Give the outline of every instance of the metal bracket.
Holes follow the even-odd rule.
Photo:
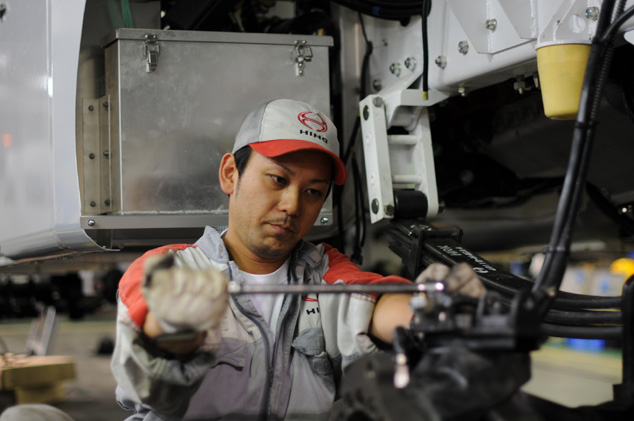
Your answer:
[[[310,45],[308,45],[306,40],[295,40],[295,52],[296,72],[296,76],[302,76],[304,72],[305,63],[312,61],[313,55]]]
[[[158,63],[158,58],[160,54],[160,48],[157,35],[151,34],[145,34],[144,51],[144,56],[147,65],[146,72],[153,72],[156,70]]]
[[[367,180],[368,198],[370,206],[370,219],[373,224],[385,218],[394,218],[395,212],[394,190],[413,190],[423,192],[428,202],[427,212],[424,217],[431,218],[438,213],[439,207],[428,114],[427,108],[391,98],[391,105],[378,95],[370,95],[360,102],[361,124]],[[388,135],[387,130],[392,124],[402,126],[409,131],[409,135]],[[416,107],[412,114],[412,105]],[[401,110],[400,116],[395,110]]]

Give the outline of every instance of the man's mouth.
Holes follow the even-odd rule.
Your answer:
[[[272,222],[268,224],[275,228],[275,230],[280,232],[283,233],[295,233],[296,231],[295,226],[292,224],[283,224]]]

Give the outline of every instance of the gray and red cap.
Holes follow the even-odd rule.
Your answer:
[[[237,134],[232,153],[248,145],[261,155],[272,158],[293,152],[304,150],[312,150],[324,152],[333,160],[333,181],[340,186],[345,182],[346,176],[345,166],[339,155],[339,145],[336,128],[328,116],[307,103],[290,99],[277,99],[263,104],[245,117]]]

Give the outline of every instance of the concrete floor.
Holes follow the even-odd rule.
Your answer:
[[[62,410],[78,421],[105,421],[122,420],[132,414],[120,408],[116,402],[114,394],[116,383],[110,371],[110,355],[97,355],[97,349],[102,338],[114,339],[115,329],[115,306],[105,306],[94,314],[87,316],[80,321],[71,321],[61,316],[56,337],[52,345],[52,355],[72,356],[75,361],[76,375],[75,379],[63,382],[67,399],[54,405]],[[20,353],[24,351],[30,325],[30,320],[0,320],[0,335],[12,353]]]

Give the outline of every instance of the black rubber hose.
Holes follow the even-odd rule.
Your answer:
[[[622,336],[622,327],[577,327],[561,326],[544,323],[540,325],[540,331],[543,335],[555,337],[586,339],[620,339]]]
[[[544,264],[532,291],[533,299],[538,305],[538,317],[543,318],[554,298],[562,280],[569,251],[572,231],[578,208],[582,189],[585,183],[585,178],[594,132],[595,119],[598,101],[609,64],[608,56],[611,49],[611,42],[599,42],[612,17],[615,7],[615,0],[606,0],[603,5],[589,57],[582,89],[578,115],[573,136],[573,146],[571,150],[571,155],[557,214]]]

